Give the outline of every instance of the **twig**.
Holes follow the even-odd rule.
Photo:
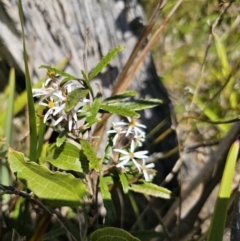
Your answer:
[[[62,216],[61,213],[55,210],[53,210],[44,205],[41,201],[35,198],[30,194],[26,192],[19,190],[12,186],[8,186],[1,184],[0,185],[0,190],[2,190],[1,195],[8,194],[12,194],[20,196],[31,202],[31,203],[39,206],[43,210],[48,213],[52,215],[55,215],[56,219],[61,223],[63,227],[68,233],[71,236],[72,240],[77,241],[75,237],[74,237],[65,221]]]
[[[143,61],[146,57],[148,53],[152,48],[159,38],[159,34],[160,35],[170,19],[182,2],[182,0],[178,0],[170,12],[164,20],[160,27],[158,28],[140,54],[136,61],[133,65],[131,69],[125,77],[125,78],[121,80],[121,84],[119,80],[114,89],[112,95],[114,95],[118,93],[127,89],[131,82],[134,76],[143,64]]]

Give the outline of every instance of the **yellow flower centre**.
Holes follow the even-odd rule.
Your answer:
[[[130,123],[128,124],[133,127],[136,126],[137,122],[136,119],[132,119]]]
[[[48,107],[51,108],[52,108],[56,105],[55,104],[53,101],[49,101],[48,103]]]
[[[134,158],[134,153],[132,152],[130,152],[129,155],[130,158]]]

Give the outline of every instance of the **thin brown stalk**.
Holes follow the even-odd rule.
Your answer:
[[[114,95],[123,91],[127,89],[131,83],[133,79],[133,78],[142,65],[144,60],[149,52],[152,48],[159,38],[159,34],[160,35],[172,16],[178,8],[182,2],[182,0],[178,0],[178,1],[174,6],[163,22],[146,45],[129,72],[124,79],[121,79],[121,85],[118,80],[118,84],[115,87],[112,93],[112,95]]]
[[[157,18],[159,15],[165,4],[163,0],[160,0],[158,5],[155,11],[151,17],[148,23],[145,27],[141,35],[132,52],[127,62],[124,67],[119,76],[116,84],[114,90],[115,90],[122,87],[119,87],[122,85],[123,81],[125,78],[137,55],[140,50],[141,49],[143,44],[147,37],[150,33],[152,29],[156,22]],[[115,94],[113,90],[113,95]]]

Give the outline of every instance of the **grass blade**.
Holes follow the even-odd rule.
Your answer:
[[[227,213],[228,207],[228,202],[230,198],[232,182],[234,174],[235,166],[238,157],[239,147],[239,142],[237,139],[232,145],[229,151],[223,174],[217,199],[213,215],[211,222],[210,230],[208,236],[208,241],[222,241]]]
[[[37,139],[36,122],[35,113],[34,102],[32,92],[32,88],[29,71],[28,66],[28,61],[26,48],[25,39],[24,27],[23,20],[23,13],[22,4],[21,0],[18,1],[19,14],[21,25],[23,44],[23,53],[24,57],[25,73],[25,77],[27,94],[28,114],[29,120],[30,140],[30,151],[29,156],[31,161],[36,161],[37,147]]]
[[[13,111],[14,101],[15,83],[15,70],[12,68],[11,68],[9,76],[9,93],[7,109],[6,114],[5,124],[4,131],[4,135],[6,139],[6,144],[7,146],[11,146],[12,142],[12,129]]]

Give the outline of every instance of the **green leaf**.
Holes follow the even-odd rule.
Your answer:
[[[121,102],[121,103],[124,107],[129,108],[136,111],[143,110],[148,108],[152,108],[157,106],[163,103],[162,100],[156,99],[138,99],[140,100],[135,100],[131,101]]]
[[[87,173],[85,174],[89,173],[89,161],[85,154],[84,154],[83,150],[80,150],[80,159],[82,168],[84,173]]]
[[[41,241],[52,240],[56,239],[59,236],[63,234],[66,234],[66,230],[62,227],[58,228],[57,228],[50,231],[46,233],[41,237]]]
[[[73,80],[73,78],[71,77],[65,77],[65,78],[61,80],[60,85],[61,86],[62,86],[68,82],[69,81]]]
[[[100,161],[96,154],[96,152],[87,140],[81,139],[80,142],[82,149],[83,152],[86,157],[87,157],[90,164],[90,169],[95,169],[93,170],[99,171],[100,169]]]
[[[36,122],[35,113],[34,102],[33,98],[31,80],[30,75],[28,67],[28,60],[26,46],[25,42],[24,23],[22,4],[21,0],[17,1],[19,2],[18,7],[22,33],[23,47],[23,51],[25,70],[25,78],[27,94],[28,114],[29,123],[30,139],[30,153],[29,155],[31,160],[36,161],[37,161],[37,139]]]
[[[49,162],[56,167],[63,170],[72,170],[78,172],[83,172],[83,170],[81,166],[80,157],[80,149],[75,145],[71,143],[67,142],[64,143],[64,144],[59,147],[58,147],[54,144],[49,147],[48,153],[46,157],[42,158],[41,157],[41,162]]]
[[[137,93],[136,91],[132,90],[128,91],[126,91],[122,93],[118,94],[114,96],[112,96],[108,98],[104,99],[103,103],[104,102],[105,103],[106,101],[106,103],[114,101],[118,100],[117,101],[127,98],[135,96]]]
[[[82,69],[81,72],[86,85],[90,91],[93,97],[93,93],[92,88],[90,84],[90,82],[86,74]]]
[[[121,45],[119,46],[118,46],[114,48],[105,55],[97,65],[98,66],[95,66],[92,70],[89,75],[89,80],[93,79],[93,78],[101,72],[117,54],[125,48],[125,46]]]
[[[122,185],[123,191],[125,194],[128,193],[129,189],[129,185],[128,180],[125,174],[123,173],[119,173],[119,175],[120,181]]]
[[[234,175],[235,166],[238,159],[239,146],[239,142],[237,139],[232,145],[230,148],[227,158],[222,178],[219,190],[218,196],[214,209],[213,217],[212,218],[207,240],[210,241],[215,240],[219,240],[219,241],[223,239],[224,229],[227,215],[229,199],[230,199],[232,183]]]
[[[86,74],[82,69],[81,71],[84,81],[85,79],[86,83],[87,81],[90,87],[90,83],[88,78]]]
[[[228,54],[226,49],[223,43],[223,40],[215,33],[213,34],[214,38],[215,45],[219,59],[221,63],[222,67],[221,70],[222,68],[223,77],[225,77],[229,74],[230,70],[228,58]]]
[[[85,185],[82,180],[74,177],[70,174],[66,174],[59,172],[52,173],[47,167],[38,164],[34,162],[26,162],[22,153],[12,150],[14,149],[9,148],[9,154],[8,159],[12,172],[16,174],[19,179],[36,195],[40,198],[44,199],[49,203],[58,206],[76,206],[80,205],[83,201],[83,199],[88,193],[87,189]]]
[[[111,227],[107,227],[105,228],[99,229],[93,232],[90,238],[90,241],[140,241],[139,239],[131,235],[131,234],[124,230],[119,228]]]
[[[45,123],[43,122],[43,118],[42,118],[40,119],[39,120],[38,134],[37,145],[37,160],[41,155],[41,154],[44,142],[44,138],[46,127]]]
[[[104,111],[114,114],[116,114],[127,117],[133,117],[138,118],[139,116],[139,114],[134,111],[135,110],[130,109],[122,104],[122,102],[117,103],[107,104],[101,103],[100,109],[102,109]]]
[[[12,133],[13,123],[12,125],[13,117],[13,111],[14,101],[15,83],[15,71],[12,67],[9,74],[9,91],[8,102],[7,107],[5,124],[4,131],[4,135],[6,139],[6,146],[7,146],[5,150],[7,150],[7,147],[12,145]]]
[[[132,231],[130,232],[134,237],[138,238],[143,241],[150,241],[154,239],[155,238],[164,238],[165,234],[161,232],[157,232],[148,230],[140,230],[136,231]]]
[[[10,170],[7,162],[5,158],[1,158],[1,162],[0,175],[0,184],[7,185],[5,186],[9,186],[13,185],[14,182],[12,178],[12,174]],[[1,192],[1,196],[2,200],[6,201],[10,201],[11,198],[13,198],[9,195],[3,195]]]
[[[42,65],[38,68],[44,68],[50,71],[55,73],[56,74],[60,74],[58,75],[63,76],[65,77],[69,80],[77,80],[80,78],[71,75],[65,72],[55,68],[45,65]]]
[[[107,225],[107,226],[112,224],[116,217],[115,208],[113,204],[110,191],[109,191],[107,183],[105,177],[101,176],[99,176],[99,180],[100,188],[101,193],[104,204],[104,206],[107,212],[106,214],[105,221],[105,225]]]
[[[110,162],[112,155],[114,146],[113,143],[112,139],[109,135],[108,140],[106,144],[104,155],[104,156],[103,160],[104,164],[108,164]]]
[[[154,107],[160,104],[162,104],[162,101],[158,99],[145,99],[141,100],[142,99],[138,100],[127,101],[115,102],[106,102],[106,100],[101,104],[100,108],[105,111],[127,117],[134,117],[138,118],[139,116],[139,114],[135,112],[137,111]]]
[[[97,122],[99,122],[99,118],[98,120],[97,115],[98,114],[101,103],[102,96],[101,93],[98,93],[89,109],[88,115],[89,114],[86,118],[86,122],[91,126]]]
[[[129,188],[129,189],[135,192],[141,193],[144,194],[149,195],[166,199],[170,199],[170,198],[174,197],[171,191],[167,189],[152,183],[140,182],[142,183],[132,184]]]
[[[56,146],[59,147],[65,142],[67,137],[68,131],[62,131],[57,138],[56,142]]]
[[[89,92],[89,90],[87,89],[78,88],[74,90],[68,94],[65,108],[65,111],[68,112],[78,104]]]

